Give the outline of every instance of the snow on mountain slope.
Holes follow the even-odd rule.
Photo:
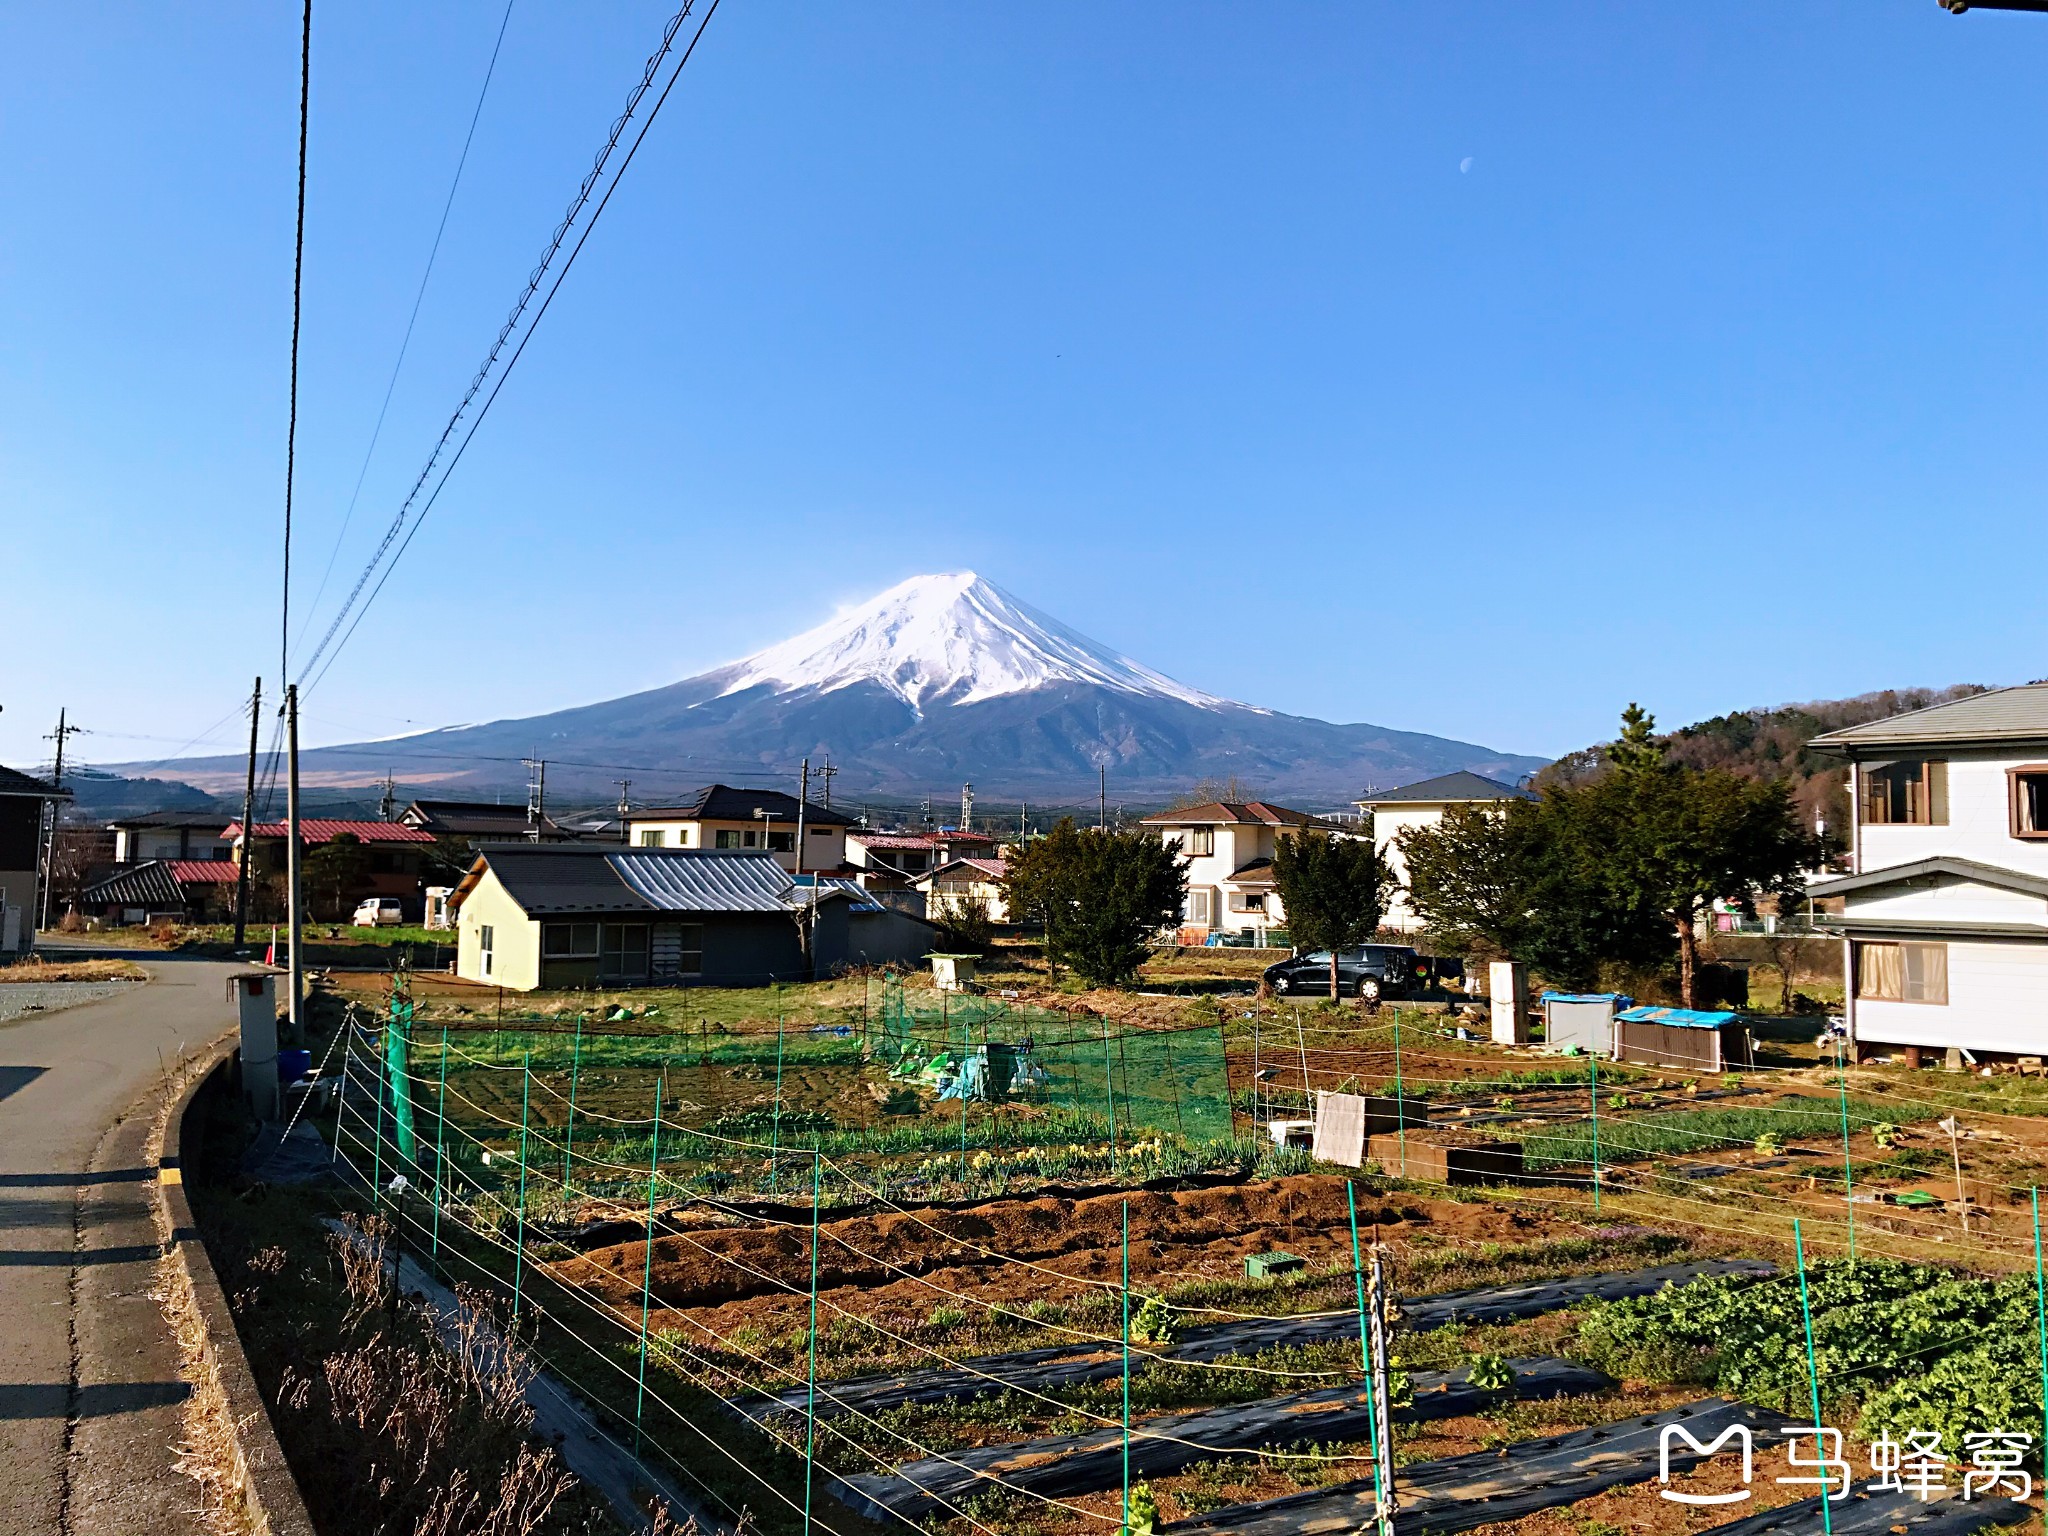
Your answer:
[[[875,682],[904,700],[921,716],[927,704],[968,704],[1070,681],[1211,708],[1230,702],[1191,688],[1103,647],[970,572],[914,577],[824,624],[718,670],[721,697],[765,684],[778,694],[808,688],[828,693],[864,682]]]

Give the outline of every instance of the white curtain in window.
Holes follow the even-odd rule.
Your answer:
[[[1904,1000],[1904,955],[1902,945],[1882,943],[1864,943],[1857,946],[1858,978],[1857,996],[1865,999],[1895,1001]]]

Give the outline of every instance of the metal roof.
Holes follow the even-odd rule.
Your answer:
[[[1278,826],[1319,827],[1328,825],[1312,814],[1260,802],[1233,803],[1217,801],[1177,810],[1166,811],[1143,818],[1142,824],[1170,826],[1180,825],[1239,824]]]
[[[1364,806],[1406,803],[1464,803],[1536,798],[1532,792],[1496,781],[1468,771],[1461,770],[1404,786],[1362,794],[1355,803]]]
[[[118,904],[129,907],[159,908],[182,907],[184,897],[168,865],[161,861],[149,861],[121,869],[106,878],[85,887],[81,894],[81,902],[94,905]]]
[[[1835,749],[1852,756],[1864,749],[1914,745],[2048,741],[2048,682],[2038,682],[1991,691],[1816,736],[1808,745],[1823,750]]]
[[[633,849],[602,854],[622,883],[655,910],[678,912],[789,912],[793,881],[771,852]]]
[[[343,834],[351,834],[363,843],[432,844],[435,836],[426,830],[398,823],[373,820],[349,820],[314,818],[303,818],[300,824],[301,842],[307,846],[324,844]],[[285,822],[257,823],[254,829],[255,838],[282,840],[287,836],[288,828]],[[238,818],[219,835],[231,842],[242,836],[242,825]]]
[[[182,884],[209,884],[234,883],[238,876],[238,865],[230,860],[177,860],[165,861],[173,878]]]
[[[798,798],[776,790],[738,788],[715,783],[702,789],[693,801],[681,806],[631,808],[625,817],[629,822],[652,821],[748,821],[756,819],[755,810],[769,811],[777,821],[795,822],[799,805]],[[806,822],[813,825],[854,826],[854,819],[814,803],[804,804]]]
[[[1936,856],[1908,863],[1887,866],[1809,886],[1807,894],[1818,899],[1926,880],[1950,878],[2037,897],[2048,897],[2048,878],[1955,856]]]
[[[216,837],[235,819],[218,811],[178,809],[156,811],[118,818],[108,823],[111,828],[122,830],[155,829],[209,829]]]

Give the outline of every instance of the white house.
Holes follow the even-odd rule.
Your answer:
[[[1844,933],[1848,1028],[1861,1056],[1894,1048],[1916,1064],[1923,1050],[1962,1049],[1978,1060],[2048,1055],[2048,682],[1990,692],[1816,737],[1814,747],[1849,758],[1854,806],[1850,875],[1810,887],[1814,898],[1842,897],[1846,910],[1831,922]]]
[[[812,802],[801,807],[804,824],[804,846],[800,865],[797,853],[798,799],[779,791],[736,788],[716,783],[701,790],[693,801],[681,806],[631,809],[626,816],[625,843],[638,848],[773,852],[785,871],[833,872],[846,862],[846,830],[854,824],[851,818]]]
[[[164,810],[122,818],[109,824],[115,835],[114,861],[119,864],[135,864],[153,860],[176,861],[226,861],[232,858],[232,842],[224,835],[231,818],[214,811]]]
[[[1144,817],[1143,825],[1157,829],[1164,842],[1177,845],[1187,862],[1188,887],[1179,942],[1192,945],[1204,944],[1212,932],[1247,937],[1255,944],[1265,945],[1272,931],[1284,927],[1285,915],[1273,880],[1273,857],[1278,840],[1306,829],[1342,834],[1343,829],[1307,813],[1258,802],[1212,802]]]
[[[946,861],[914,883],[915,889],[925,894],[925,915],[936,923],[957,916],[964,905],[979,900],[993,922],[1006,923],[1009,917],[1003,880],[1006,872],[1006,862],[1000,858],[963,857]]]
[[[1420,926],[1419,918],[1407,901],[1407,868],[1398,840],[1401,833],[1412,828],[1436,826],[1450,807],[1465,805],[1488,805],[1535,797],[1528,791],[1463,770],[1389,790],[1369,793],[1354,803],[1371,819],[1372,834],[1386,864],[1399,884],[1392,900],[1383,926],[1406,933]]]

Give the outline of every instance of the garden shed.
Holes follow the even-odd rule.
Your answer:
[[[1575,1046],[1586,1054],[1610,1056],[1616,1051],[1615,1020],[1618,1013],[1633,1006],[1634,998],[1614,993],[1573,994],[1544,992],[1539,999],[1544,1014],[1547,1046],[1552,1051],[1563,1051]]]
[[[1722,1011],[1701,1011],[1662,1007],[1638,1007],[1621,1012],[1615,1018],[1616,1057],[1625,1062],[1680,1071],[1717,1072],[1754,1065],[1749,1036],[1737,1013]]]

